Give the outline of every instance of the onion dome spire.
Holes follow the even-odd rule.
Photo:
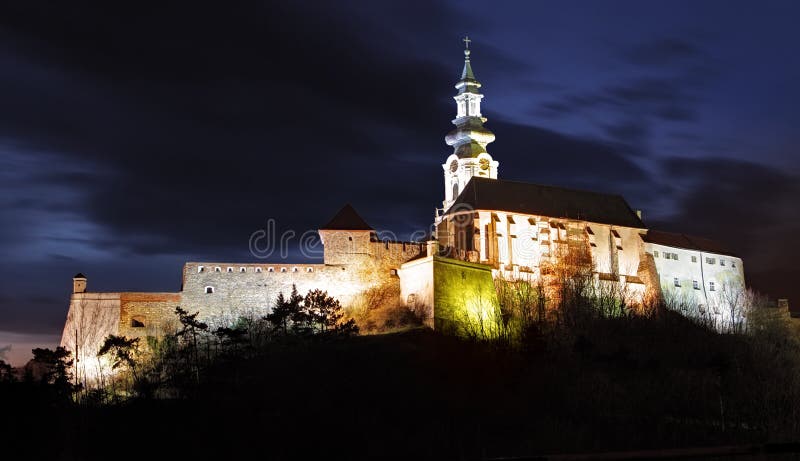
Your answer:
[[[482,153],[486,153],[486,146],[495,140],[495,135],[482,125],[487,119],[481,115],[480,105],[483,95],[479,93],[480,83],[475,77],[471,64],[471,52],[469,45],[471,41],[468,36],[463,39],[466,45],[464,52],[464,66],[460,80],[456,83],[455,87],[459,92],[454,98],[457,104],[457,117],[451,122],[457,127],[447,135],[445,139],[447,144],[454,147],[454,154],[460,158],[476,158]]]

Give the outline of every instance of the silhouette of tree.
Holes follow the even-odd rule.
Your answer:
[[[71,352],[60,346],[54,350],[43,348],[36,348],[32,350],[34,357],[32,362],[42,365],[45,371],[41,378],[42,383],[52,386],[57,398],[66,399],[81,388],[81,385],[72,384],[72,375],[70,372],[73,362],[71,358]]]
[[[131,370],[133,375],[134,381],[138,381],[136,362],[134,356],[138,347],[139,342],[139,338],[128,338],[124,336],[117,336],[112,334],[107,336],[104,341],[97,354],[98,357],[110,355],[112,359],[112,369],[117,369],[124,366]]]
[[[358,328],[354,320],[350,319],[343,322],[344,312],[338,300],[328,295],[326,291],[316,289],[309,292],[304,299],[304,309],[310,322],[316,330],[322,333],[333,333],[347,335],[358,334]]]
[[[291,293],[288,300],[284,297],[283,293],[279,294],[272,312],[265,317],[268,322],[275,328],[279,329],[285,334],[287,334],[290,321],[301,327],[305,324],[307,320],[302,311],[302,305],[303,297],[299,294],[295,285],[293,285]]]

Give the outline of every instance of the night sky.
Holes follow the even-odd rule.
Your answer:
[[[798,2],[669,1],[541,2],[463,1],[226,3],[176,2],[49,2],[7,1],[0,6],[0,321],[0,346],[12,363],[20,364],[34,345],[56,344],[67,312],[72,274],[84,272],[93,291],[179,291],[182,263],[191,260],[257,261],[248,251],[248,237],[274,217],[279,230],[315,230],[349,201],[375,229],[395,231],[400,238],[429,225],[443,197],[441,164],[452,151],[443,139],[455,114],[454,85],[463,67],[462,36],[470,35],[473,67],[485,97],[482,109],[497,140],[489,148],[504,178],[623,194],[650,227],[696,234],[720,240],[742,256],[749,284],[772,295],[800,303],[800,249],[794,238],[800,231],[796,202],[800,195],[800,78]]]

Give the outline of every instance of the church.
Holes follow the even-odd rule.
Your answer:
[[[456,84],[454,129],[444,139],[454,150],[442,163],[444,194],[442,204],[434,216],[435,234],[426,242],[380,241],[376,231],[348,204],[318,230],[324,249],[323,262],[314,264],[214,262],[185,262],[179,292],[88,292],[86,275],[76,274],[61,343],[89,368],[100,366],[95,354],[108,334],[140,337],[157,334],[173,327],[177,305],[213,326],[228,325],[240,317],[267,315],[279,293],[289,293],[294,285],[303,294],[313,289],[325,290],[345,306],[357,301],[368,290],[387,285],[398,287],[403,304],[427,307],[426,324],[436,329],[459,331],[460,325],[473,319],[484,320],[497,311],[498,299],[495,284],[498,279],[538,283],[552,276],[560,263],[586,266],[596,285],[611,284],[633,304],[642,302],[648,296],[675,299],[695,305],[722,322],[738,321],[723,306],[727,294],[743,292],[745,284],[742,260],[716,242],[703,238],[649,229],[638,212],[619,195],[528,183],[500,178],[500,163],[487,151],[496,136],[483,125],[488,121],[481,113],[481,85],[473,72],[468,41],[461,77]]]

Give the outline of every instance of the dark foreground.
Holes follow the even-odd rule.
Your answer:
[[[634,319],[595,324],[590,331],[530,341],[521,351],[447,337],[422,329],[399,333],[326,341],[288,341],[275,344],[255,358],[220,361],[188,400],[135,400],[111,406],[62,406],[50,404],[34,389],[19,385],[6,388],[2,398],[3,424],[2,451],[19,454],[19,459],[249,459],[251,454],[260,459],[478,459],[564,453],[589,453],[741,445],[793,441],[798,431],[797,360],[740,336],[715,334],[676,318],[668,328]]]

